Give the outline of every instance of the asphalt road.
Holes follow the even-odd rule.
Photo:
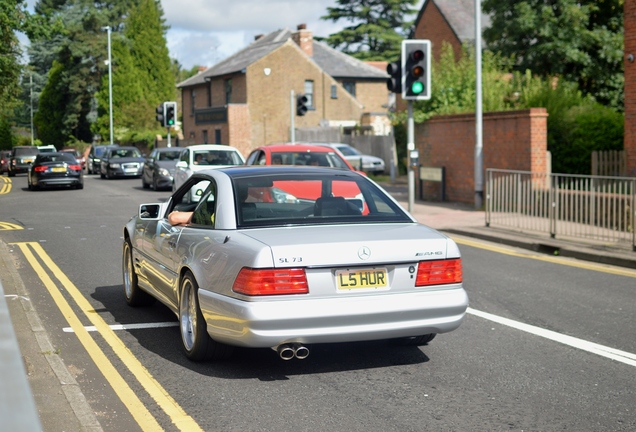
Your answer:
[[[308,360],[281,361],[273,350],[237,350],[229,362],[193,364],[182,355],[175,317],[162,305],[139,309],[129,308],[124,302],[121,271],[122,227],[142,202],[159,202],[170,194],[142,189],[140,179],[102,180],[97,176],[86,176],[84,190],[27,191],[25,175],[12,178],[11,189],[0,197],[0,240],[7,244],[11,261],[54,349],[44,355],[59,357],[79,387],[96,422],[105,431],[165,430],[246,431],[557,431],[636,431],[636,290],[636,271],[549,257],[466,238],[457,238],[463,256],[465,284],[472,307],[459,330],[439,336],[424,347],[394,347],[383,341],[313,346]],[[48,391],[39,390],[37,370],[30,376],[44,431],[73,430],[74,420],[61,418]],[[42,352],[24,347],[25,364],[40,365]],[[120,330],[121,324],[138,326]],[[83,331],[93,325],[99,331]]]

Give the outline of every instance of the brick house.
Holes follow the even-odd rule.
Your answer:
[[[387,74],[378,68],[355,59],[314,40],[312,33],[300,24],[296,32],[284,28],[256,38],[250,45],[224,60],[177,85],[182,91],[183,137],[188,144],[213,143],[230,144],[246,154],[256,147],[275,142],[285,142],[290,140],[291,108],[294,113],[295,128],[333,127],[372,124],[377,130],[379,125],[385,125],[387,134],[390,128],[387,112],[388,92],[386,86]],[[305,116],[295,116],[296,101],[291,99],[292,89],[295,95],[304,94],[309,98],[309,109]]]

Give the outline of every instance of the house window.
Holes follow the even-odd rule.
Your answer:
[[[225,99],[226,104],[230,104],[232,101],[232,79],[228,79],[226,80],[225,81],[225,89],[226,101]]]
[[[308,102],[307,103],[307,107],[311,109],[315,108],[314,103],[314,81],[310,80],[306,80],[305,82],[304,89],[304,93],[307,98]]]
[[[203,142],[204,144],[208,144],[208,131],[206,130],[201,131],[203,132]]]
[[[348,92],[353,96],[355,97],[356,95],[356,86],[354,81],[344,81],[343,84],[344,89]]]
[[[215,144],[221,144],[221,129],[215,129]]]
[[[208,107],[211,107],[212,105],[212,85],[211,81],[207,81],[208,86],[207,87],[207,91]]]
[[[331,85],[331,99],[337,99],[337,86],[334,84],[335,85]]]
[[[191,116],[194,115],[195,110],[196,106],[196,91],[195,89],[191,89]]]

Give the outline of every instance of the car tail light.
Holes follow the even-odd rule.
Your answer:
[[[83,168],[79,165],[77,165],[73,164],[68,166],[69,169],[75,171],[81,171],[82,169]]]
[[[232,288],[234,292],[254,296],[293,294],[303,294],[308,293],[308,285],[304,268],[263,269],[258,269],[242,268],[237,277]]]
[[[48,167],[44,166],[38,166],[34,168],[35,173],[36,172],[44,172],[48,170]]]
[[[450,259],[448,260],[420,261],[418,265],[417,275],[415,285],[419,286],[438,285],[442,284],[461,283],[463,274],[461,259]]]

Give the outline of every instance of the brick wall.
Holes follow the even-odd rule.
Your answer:
[[[439,61],[443,42],[446,42],[451,44],[455,53],[455,58],[459,59],[461,55],[462,46],[461,42],[439,10],[437,6],[434,2],[427,2],[424,6],[426,8],[414,32],[413,39],[427,39],[431,41],[431,48],[434,61]]]
[[[446,167],[446,200],[473,203],[475,194],[474,187],[474,162],[476,131],[475,124],[475,114],[466,114],[434,117],[425,123],[415,125],[415,144],[420,154],[420,162],[421,166]],[[483,169],[492,168],[539,172],[547,172],[547,111],[543,108],[534,108],[528,110],[486,113],[483,116]],[[440,199],[439,184],[425,181],[422,191],[422,198],[432,200]]]
[[[624,76],[625,80],[624,87],[625,120],[624,127],[624,147],[627,161],[627,176],[636,177],[636,61],[630,61],[626,59],[630,54],[636,57],[636,2],[632,1],[624,1]]]

